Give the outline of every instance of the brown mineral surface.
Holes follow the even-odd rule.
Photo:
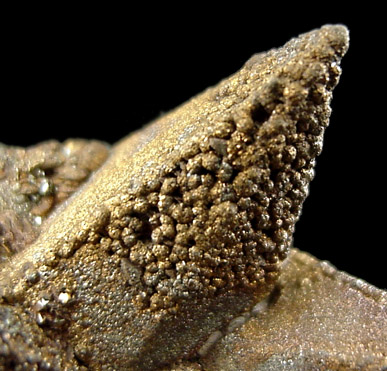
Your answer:
[[[43,221],[54,211],[55,207],[63,202],[71,195],[89,178],[91,174],[103,164],[107,157],[109,149],[107,145],[96,141],[79,140],[69,139],[62,144],[52,140],[26,149],[17,147],[10,147],[0,144],[0,263],[21,250],[34,241],[39,234]]]
[[[386,332],[385,293],[291,248],[293,232],[314,173],[315,160],[322,150],[323,134],[329,122],[332,91],[338,82],[341,71],[339,64],[348,47],[348,32],[344,26],[325,26],[290,41],[282,48],[255,55],[235,74],[118,143],[110,151],[99,142],[72,141],[62,144],[51,142],[26,150],[0,147],[0,239],[3,262],[0,268],[0,366],[4,369],[96,369],[148,370],[161,369],[245,370],[373,368],[385,366]]]

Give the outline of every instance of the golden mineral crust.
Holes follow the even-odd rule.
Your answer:
[[[72,153],[64,144],[53,144],[59,162],[45,169],[41,165],[51,147],[33,147],[29,153],[0,146],[0,237],[2,262],[0,268],[0,369],[184,370],[373,369],[386,366],[386,293],[352,277],[291,247],[294,228],[314,174],[315,159],[321,153],[323,134],[329,122],[331,95],[341,73],[340,62],[348,47],[348,32],[344,26],[325,26],[290,40],[284,47],[255,55],[235,74],[114,145],[111,149],[99,142],[75,142]]]

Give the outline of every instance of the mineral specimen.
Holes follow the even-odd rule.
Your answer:
[[[127,370],[178,369],[229,370],[278,369],[282,367],[331,369],[343,367],[381,367],[385,365],[386,336],[385,293],[350,277],[290,247],[295,224],[298,219],[312,179],[315,159],[321,152],[323,135],[329,121],[332,92],[340,76],[340,61],[348,47],[348,33],[344,26],[326,26],[290,41],[282,48],[253,56],[237,73],[115,145],[108,158],[105,145],[93,143],[98,158],[93,163],[87,151],[78,158],[83,165],[60,168],[67,160],[51,166],[48,175],[41,165],[29,166],[18,193],[40,196],[23,198],[27,211],[19,212],[8,202],[10,193],[7,181],[2,183],[1,242],[9,261],[3,262],[0,273],[1,315],[0,361],[4,369],[123,369]],[[58,179],[81,182],[94,171],[90,179],[59,208],[54,205],[62,185]],[[31,218],[45,216],[53,206],[53,211],[37,232],[32,233]],[[11,171],[13,162],[2,161],[1,174]],[[9,249],[12,236],[18,236],[13,244],[15,248]],[[45,154],[47,150],[36,148],[37,153]],[[68,161],[72,162],[76,154],[70,154]],[[53,201],[47,207],[46,195]],[[339,297],[342,301],[341,306],[335,304]]]

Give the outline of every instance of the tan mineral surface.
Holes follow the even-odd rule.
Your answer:
[[[330,265],[291,248],[293,232],[314,173],[315,160],[322,150],[323,134],[329,122],[331,95],[341,73],[340,62],[348,47],[348,32],[344,26],[325,26],[290,41],[282,48],[255,55],[235,74],[113,146],[110,150],[103,143],[71,140],[63,144],[52,142],[26,149],[0,146],[0,369],[45,369],[138,370],[175,369],[185,370],[379,369],[386,365],[386,293],[338,271]]]
[[[360,280],[338,271],[328,263],[320,261],[303,252],[293,249],[279,279],[277,286],[267,301],[261,302],[252,310],[252,314],[242,328],[227,334],[221,339],[202,362],[203,369],[208,370],[335,370],[381,370],[386,364],[387,334],[387,324],[386,311],[387,297],[386,293],[373,287]]]

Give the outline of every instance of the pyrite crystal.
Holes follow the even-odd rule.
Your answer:
[[[378,369],[386,365],[386,293],[350,276],[291,247],[294,228],[307,194],[316,158],[321,153],[324,130],[328,126],[332,93],[341,72],[339,64],[348,47],[348,33],[344,26],[326,26],[290,41],[282,48],[253,56],[239,72],[111,147],[96,142],[78,141],[44,144],[26,150],[0,147],[0,256],[3,260],[0,273],[0,361],[2,369],[185,370]]]

